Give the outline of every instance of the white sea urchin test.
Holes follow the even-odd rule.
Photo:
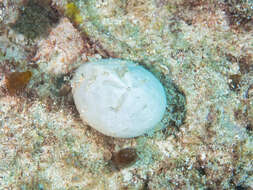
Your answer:
[[[160,82],[156,79],[154,75],[142,67],[130,61],[126,61],[118,59],[102,59],[102,60],[86,63],[80,66],[77,70],[72,82],[72,91],[76,107],[83,121],[88,123],[92,127],[104,134],[109,136],[125,138],[134,137],[141,135],[155,127],[155,126],[162,118],[164,114],[166,106],[166,97],[164,89]]]

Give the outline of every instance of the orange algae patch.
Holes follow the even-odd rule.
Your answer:
[[[16,93],[24,88],[28,83],[29,82],[32,75],[32,73],[31,71],[27,71],[25,72],[13,72],[6,75],[6,87],[8,91],[9,94],[12,95],[16,94]]]

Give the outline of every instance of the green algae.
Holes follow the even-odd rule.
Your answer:
[[[75,24],[80,24],[84,21],[83,20],[80,14],[80,11],[74,3],[75,2],[71,2],[69,3],[65,6],[66,11],[65,9],[65,12],[66,16],[70,18]]]
[[[33,40],[38,37],[42,35],[47,35],[52,25],[58,22],[58,14],[53,10],[33,0],[29,0],[27,4],[23,7],[19,16],[17,20],[14,24],[11,25],[12,28],[19,33],[23,34],[27,39]]]

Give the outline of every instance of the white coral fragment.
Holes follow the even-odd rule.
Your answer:
[[[74,101],[82,119],[94,128],[104,134],[109,136],[125,138],[139,136],[152,129],[162,119],[166,106],[166,97],[164,89],[160,82],[148,71],[142,67],[135,64],[133,62],[116,59],[107,59],[99,61],[83,64],[77,71],[72,82]]]

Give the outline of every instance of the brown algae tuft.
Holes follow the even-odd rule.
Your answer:
[[[136,159],[137,161],[138,156],[136,152],[136,149],[132,148],[127,148],[123,149],[114,154],[112,158],[112,161],[116,167],[120,168],[124,168],[130,166],[135,163]]]
[[[27,85],[31,78],[32,74],[32,72],[30,71],[27,71],[23,72],[13,72],[6,75],[6,87],[9,94],[12,95],[16,94],[17,92],[21,90]]]

